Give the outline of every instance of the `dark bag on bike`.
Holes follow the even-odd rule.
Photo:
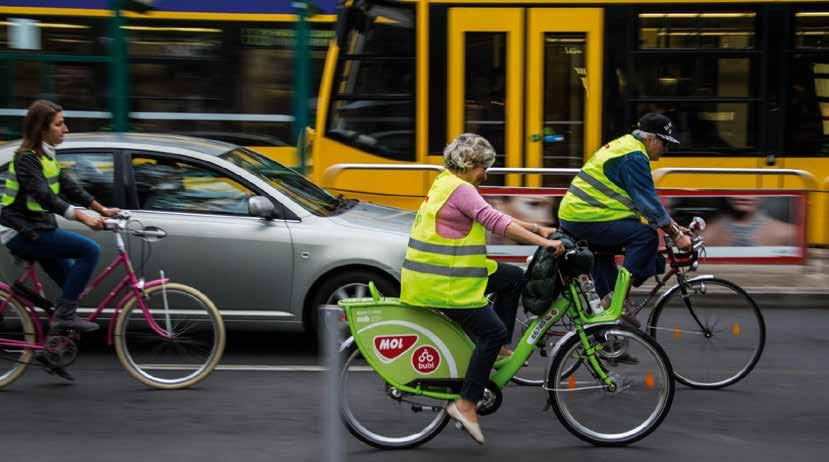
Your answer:
[[[538,315],[543,314],[560,294],[563,285],[558,274],[561,261],[543,247],[537,247],[525,273],[525,282],[522,294],[522,301],[525,311]],[[550,235],[548,239],[567,239],[562,241],[566,249],[569,243],[571,249],[575,245],[568,237],[559,232]]]

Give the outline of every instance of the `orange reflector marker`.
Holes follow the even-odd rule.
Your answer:
[[[571,374],[569,378],[568,379],[568,389],[572,389],[571,390],[576,388],[576,381],[575,376]]]
[[[645,374],[645,383],[648,389],[650,390],[654,389],[655,385],[655,381],[654,377],[652,373],[649,372]]]
[[[741,332],[741,328],[739,324],[737,323],[735,323],[732,327],[732,332],[734,336],[740,336]]]
[[[676,341],[679,341],[681,336],[681,331],[679,328],[675,328],[674,332],[674,336]]]

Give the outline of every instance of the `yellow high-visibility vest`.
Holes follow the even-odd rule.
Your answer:
[[[468,183],[448,171],[444,171],[435,180],[417,213],[411,232],[402,272],[400,300],[410,305],[449,309],[454,308],[480,308],[486,306],[488,302],[484,295],[489,275],[497,270],[497,263],[486,258],[485,228],[477,222],[473,222],[471,231],[464,238],[452,239],[441,237],[437,232],[437,214],[458,186]]]
[[[603,222],[641,216],[629,194],[610,180],[604,173],[604,165],[610,160],[638,151],[647,157],[645,145],[633,136],[629,134],[612,141],[601,148],[592,156],[573,180],[560,205],[559,212],[559,217],[567,221],[578,222]]]
[[[44,155],[45,156],[39,156],[44,176],[49,184],[50,189],[57,195],[60,193],[60,185],[59,181],[60,167],[57,160]],[[1,202],[4,207],[11,205],[16,199],[20,189],[15,172],[15,161],[13,161],[8,169],[10,174],[5,183],[5,190]],[[45,210],[35,201],[31,197],[27,197],[27,209],[34,212],[44,212]]]

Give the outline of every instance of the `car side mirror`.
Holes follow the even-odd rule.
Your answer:
[[[274,205],[268,198],[261,196],[254,196],[249,198],[248,202],[249,212],[252,216],[254,216],[266,219],[272,219],[277,218],[278,214]]]

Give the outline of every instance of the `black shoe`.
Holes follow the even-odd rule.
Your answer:
[[[622,355],[614,359],[618,364],[635,365],[639,364],[639,360],[635,357],[627,353],[623,353]]]
[[[97,330],[101,327],[96,323],[80,319],[76,313],[78,305],[78,301],[72,301],[62,300],[53,313],[50,325],[50,330],[58,331],[67,330],[75,330],[82,333],[89,333]]]
[[[66,369],[62,367],[56,367],[51,364],[45,357],[42,353],[38,353],[35,357],[36,360],[43,365],[47,373],[51,375],[56,375],[68,381],[74,382],[75,380],[74,376]]]
[[[629,298],[624,301],[621,317],[623,323],[635,328],[638,329],[642,326],[640,322],[633,313],[636,313],[638,308],[637,304],[633,302],[630,298]]]
[[[641,324],[635,316],[625,310],[621,315],[621,318],[624,324],[626,324],[637,329],[641,328]]]
[[[639,360],[627,353],[624,353],[617,357],[606,357],[599,355],[599,359],[610,368],[616,368],[619,364],[630,365],[635,365],[639,364]]]

